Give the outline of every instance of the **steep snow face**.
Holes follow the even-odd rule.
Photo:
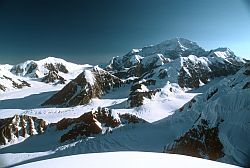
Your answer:
[[[10,71],[14,74],[20,76],[28,77],[33,78],[41,78],[43,77],[51,71],[56,71],[60,73],[61,74],[67,74],[75,71],[81,69],[88,67],[92,67],[89,65],[80,65],[68,62],[62,59],[53,57],[50,57],[37,61],[30,60],[23,63],[21,63],[12,67]]]
[[[237,166],[216,162],[210,161],[203,159],[180,155],[170,154],[155,153],[143,152],[111,152],[109,153],[103,153],[85,154],[63,157],[57,158],[41,161],[31,163],[17,166],[17,168],[23,168],[34,167],[38,168],[49,167],[57,167],[64,168],[73,167],[78,168],[82,167],[82,162],[87,167],[113,167],[117,165],[121,168],[135,167],[135,165],[139,165],[140,167],[149,168],[155,167],[160,168],[165,168],[167,164],[170,167],[185,167],[200,168],[201,166],[205,168],[215,168],[213,167],[222,168],[236,168]]]
[[[91,71],[89,70],[85,70],[84,73],[85,79],[86,77],[86,82],[93,86],[95,82],[95,78]]]
[[[141,60],[141,65],[144,70],[141,71],[147,71],[154,68],[162,65],[168,62],[170,62],[170,60],[166,58],[161,54],[155,54],[148,56]]]
[[[235,54],[228,48],[218,48],[214,50],[212,50],[209,52],[208,57],[210,59],[211,63],[212,61],[217,62],[223,63],[227,62],[235,64],[243,62],[244,64],[245,60],[243,59],[235,56]]]
[[[250,149],[248,143],[250,140],[250,136],[248,133],[250,129],[249,123],[250,113],[249,114],[250,103],[249,99],[250,93],[250,66],[249,64],[244,67],[236,74],[222,80],[217,84],[213,86],[205,93],[196,97],[184,106],[172,116],[172,122],[177,118],[181,117],[186,119],[186,123],[190,123],[190,129],[184,134],[175,140],[173,144],[168,144],[166,151],[169,152],[187,154],[207,158],[219,160],[239,165],[248,167],[250,164],[249,160],[250,156]]]

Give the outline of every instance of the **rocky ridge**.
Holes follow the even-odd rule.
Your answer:
[[[86,70],[79,75],[73,80],[69,83],[60,91],[54,95],[49,99],[42,104],[43,106],[54,105],[62,105],[71,106],[82,105],[86,104],[90,102],[92,98],[99,98],[104,94],[112,90],[120,87],[123,83],[123,81],[117,77],[102,69],[97,66],[96,66],[90,70]]]
[[[90,111],[83,114],[77,118],[65,118],[61,120],[56,123],[48,123],[42,119],[39,119],[35,117],[24,115],[16,115],[10,118],[0,119],[0,145],[11,144],[17,142],[19,138],[25,139],[38,134],[46,134],[48,130],[49,132],[54,131],[60,134],[58,141],[61,143],[68,141],[73,141],[79,138],[85,138],[96,135],[100,134],[111,133],[113,129],[129,124],[133,124],[146,123],[146,121],[137,117],[137,116],[130,114],[121,114],[115,113],[111,110],[107,108],[102,108],[100,107],[95,110]]]

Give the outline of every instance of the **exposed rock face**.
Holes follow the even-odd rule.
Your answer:
[[[211,160],[216,160],[224,156],[223,149],[223,145],[220,140],[218,136],[219,128],[218,130],[219,124],[215,127],[211,128],[209,128],[208,123],[206,120],[202,119],[199,124],[195,127],[186,132],[185,134],[176,140],[175,140],[174,144],[167,146],[164,151],[165,152],[169,153],[182,154],[190,156],[198,157],[203,158],[207,158]]]
[[[37,63],[33,62],[31,62],[29,66],[26,74],[24,75],[30,74],[37,69],[38,66]],[[38,75],[34,76],[34,77],[38,77],[36,76]]]
[[[244,85],[242,89],[249,89],[250,87],[250,81],[248,82]]]
[[[36,134],[42,134],[46,129],[47,125],[45,121],[41,119],[34,117],[23,115],[16,115],[12,118],[0,119],[0,145],[4,145],[10,142],[14,141],[21,136],[21,137],[25,138]]]
[[[6,87],[5,86],[0,84],[0,90],[5,91],[6,89]]]
[[[45,63],[44,67],[45,66],[49,71],[57,71],[65,73],[68,73],[69,72],[66,67],[66,66],[61,63],[55,63],[54,65],[51,63]]]
[[[122,124],[132,124],[130,123],[135,124],[142,123],[146,123],[146,121],[134,115],[126,113],[127,114],[119,114],[120,120]]]
[[[123,115],[111,113],[113,112],[112,111],[106,108],[98,108],[97,110],[86,113],[77,118],[72,119],[68,118],[63,119],[57,123],[56,122],[56,126],[57,130],[65,130],[69,128],[70,128],[66,133],[61,136],[60,141],[60,142],[64,142],[70,140],[74,140],[78,137],[86,137],[93,136],[97,134],[111,132],[113,127],[114,128],[118,127],[122,124],[141,123],[145,123],[146,121],[135,116],[130,114],[121,114]]]
[[[183,64],[180,69],[179,72],[178,79],[178,83],[183,89],[183,87],[192,88],[196,88],[200,86],[202,84],[206,84],[210,80],[216,77],[224,76],[228,76],[229,75],[234,74],[244,65],[244,61],[240,60],[239,61],[233,53],[234,52],[227,53],[227,51],[223,51],[219,52],[225,56],[222,58],[218,56],[221,56],[217,53],[218,51],[216,50],[214,51],[210,51],[210,55],[206,56],[208,57],[203,57],[199,58],[195,56],[190,56],[186,58],[183,58],[182,63]]]
[[[217,77],[225,76],[236,73],[244,64],[244,61],[235,59],[232,62],[232,58],[227,57],[226,59],[218,57],[199,57],[191,55],[187,57],[182,57],[164,64],[163,65],[148,72],[141,76],[140,79],[153,79],[158,81],[163,80],[167,82],[168,80],[172,83],[177,83],[182,88],[197,88],[202,85],[207,84],[211,80]]]
[[[38,69],[38,64],[33,61],[29,61],[27,65],[24,68],[24,65],[19,64],[12,67],[12,69],[10,70],[13,74],[21,76],[25,76],[29,75],[29,76],[34,78],[38,78],[38,74],[36,72],[37,67]]]
[[[44,103],[41,105],[61,105],[72,106],[81,105],[89,103],[92,98],[100,97],[102,95],[115,88],[116,88],[120,87],[123,83],[120,79],[114,76],[98,67],[94,67],[90,72],[90,70],[86,70],[82,73],[75,79],[68,84],[60,91],[54,95],[48,100]]]
[[[149,90],[146,86],[155,85],[156,81],[157,80],[148,79],[150,80],[144,80],[136,82],[132,86],[130,90],[130,94],[128,100],[129,106],[133,108],[134,107],[138,107],[144,104],[143,103],[144,98],[152,99],[152,98],[156,93],[160,91],[160,89]]]
[[[211,77],[212,72],[206,67],[204,67],[204,65],[197,63],[199,64],[194,63],[190,61],[191,62],[185,62],[179,71],[178,79],[178,83],[180,87],[185,88],[183,87],[192,88],[197,88],[200,86],[201,82],[205,84],[209,82],[208,81]]]
[[[144,104],[143,103],[144,98],[152,99],[152,98],[156,93],[160,91],[160,89],[154,89],[156,90],[141,91],[135,90],[130,93],[128,100],[128,102],[130,106],[130,107],[134,108],[132,107],[138,107]]]
[[[56,71],[51,70],[47,75],[43,77],[41,81],[47,83],[52,83],[56,82],[58,84],[65,84],[65,82],[66,80],[62,77],[59,75],[58,76],[58,71],[54,70]]]
[[[57,125],[57,129],[60,130],[61,130],[66,127],[66,128],[70,126],[73,128],[71,129],[61,136],[60,141],[60,142],[64,142],[69,140],[73,140],[77,138],[79,136],[87,137],[93,135],[98,134],[102,132],[102,129],[99,122],[94,114],[90,112],[91,113],[86,113],[76,119],[64,119],[58,122]]]

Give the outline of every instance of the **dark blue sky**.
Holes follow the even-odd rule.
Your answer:
[[[13,64],[22,62],[28,59],[40,59],[50,56],[60,57],[73,62],[94,64],[104,62],[117,55],[123,55],[132,48],[140,48],[146,45],[155,44],[174,37],[182,37],[187,38],[196,42],[206,49],[216,48],[220,46],[226,46],[230,48],[239,56],[250,58],[250,3],[246,0],[137,0],[46,0],[0,0],[0,64],[7,63]]]

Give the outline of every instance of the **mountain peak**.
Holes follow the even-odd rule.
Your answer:
[[[173,38],[169,40],[164,41],[157,45],[164,47],[168,47],[165,49],[172,50],[179,50],[183,51],[196,49],[199,48],[203,50],[197,43],[184,38],[179,37]]]
[[[180,37],[176,37],[168,40],[166,40],[161,43],[189,43],[196,44],[196,45],[198,44],[194,42],[184,38]]]
[[[45,58],[37,61],[35,62],[44,63],[63,63],[67,62],[67,61],[61,58],[53,57],[54,56],[49,56]]]

